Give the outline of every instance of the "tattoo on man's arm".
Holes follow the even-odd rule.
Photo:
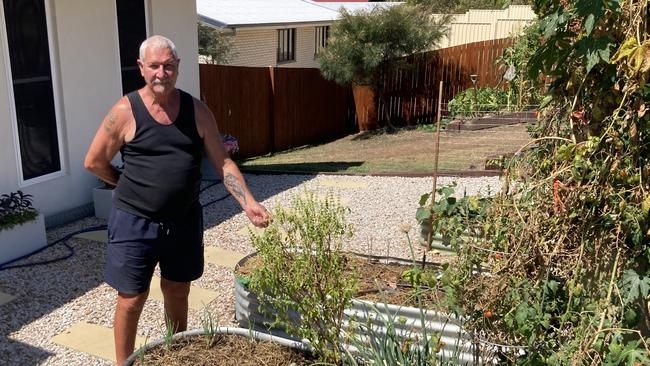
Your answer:
[[[228,173],[224,178],[224,184],[227,189],[234,195],[242,198],[243,203],[247,205],[247,202],[244,191],[242,186],[236,177],[232,173]]]
[[[104,127],[105,132],[109,133],[114,126],[116,122],[117,117],[112,113],[110,113],[105,122],[103,127]]]

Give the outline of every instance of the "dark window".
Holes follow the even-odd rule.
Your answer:
[[[122,91],[125,94],[142,87],[144,83],[137,64],[137,60],[139,57],[139,46],[146,38],[145,4],[143,0],[117,0],[117,16],[119,45],[121,69]]]
[[[27,180],[61,170],[54,100],[45,5],[44,0],[3,0],[14,96],[23,178]]]
[[[330,26],[315,27],[315,55],[319,55],[327,45],[329,37],[330,30]]]
[[[289,61],[295,60],[295,40],[296,28],[291,28],[289,29],[282,29],[278,30],[278,36],[277,59],[278,62]]]

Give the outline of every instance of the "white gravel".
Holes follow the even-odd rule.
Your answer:
[[[75,238],[67,242],[74,251],[73,257],[50,264],[0,271],[0,291],[17,296],[13,301],[0,306],[0,365],[63,365],[68,366],[111,365],[109,361],[53,344],[50,339],[80,321],[111,327],[116,293],[102,281],[102,275],[106,248],[105,244]],[[347,249],[368,254],[408,257],[410,252],[400,225],[405,223],[413,225],[409,237],[418,238],[414,217],[420,195],[431,190],[432,178],[377,177],[363,176],[247,175],[248,184],[255,196],[268,207],[288,204],[293,196],[312,189],[324,195],[332,189],[351,210],[349,218],[355,229],[355,235]],[[205,228],[205,244],[245,253],[253,252],[248,237],[236,233],[249,223],[232,197],[204,207]],[[217,299],[207,305],[208,311],[219,318],[221,325],[234,325],[234,298],[232,292],[233,275],[232,270],[206,263],[205,275],[192,285],[219,292]],[[137,333],[154,340],[165,334],[162,302],[150,299],[145,306]],[[501,186],[497,177],[455,178],[444,177],[437,180],[440,187],[456,180],[458,195],[494,192]],[[86,218],[48,232],[49,243],[80,229],[105,224],[105,220]],[[36,262],[65,256],[69,251],[64,245],[58,244],[22,262]],[[200,198],[204,204],[224,196],[226,192],[221,184],[206,189]],[[331,188],[323,184],[331,180],[359,183],[366,188]],[[203,311],[190,311],[188,328],[200,328]]]

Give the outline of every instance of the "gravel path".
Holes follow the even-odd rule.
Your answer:
[[[66,242],[75,251],[72,257],[61,261],[44,265],[0,271],[0,291],[17,296],[13,301],[0,306],[0,365],[60,365],[71,366],[110,365],[111,363],[93,356],[53,344],[50,339],[80,321],[111,327],[115,297],[115,292],[102,281],[102,272],[105,259],[106,244],[75,238]],[[431,189],[432,178],[371,177],[365,176],[247,175],[247,181],[256,198],[270,208],[276,205],[287,205],[293,196],[313,189],[323,194],[333,190],[351,210],[349,218],[355,229],[355,235],[346,249],[369,254],[408,257],[410,252],[404,235],[399,228],[404,223],[413,225],[409,237],[417,238],[414,215],[420,195]],[[248,237],[237,233],[248,224],[248,220],[231,197],[204,207],[205,227],[205,244],[245,253],[253,252]],[[192,285],[218,292],[219,296],[207,306],[207,311],[218,317],[221,325],[234,325],[234,298],[232,292],[233,275],[232,270],[207,263],[203,277]],[[163,307],[161,302],[151,299],[145,306],[137,333],[150,339],[160,338],[164,333]],[[439,186],[457,181],[457,192],[471,194],[493,192],[500,187],[498,178],[445,178],[438,179]],[[48,232],[49,243],[80,229],[106,224],[103,219],[86,218]],[[49,260],[66,255],[69,251],[64,245],[58,244],[30,258],[26,262]],[[224,196],[225,191],[222,185],[215,185],[202,192],[201,200],[204,205]],[[203,311],[190,311],[188,328],[200,328]],[[358,187],[346,188],[327,186],[333,181],[353,182]]]

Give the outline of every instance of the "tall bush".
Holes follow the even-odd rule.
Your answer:
[[[650,159],[650,115],[647,111],[650,94],[650,30],[647,1],[537,0],[535,6],[541,19],[539,36],[542,41],[529,62],[529,78],[545,76],[552,80],[531,143],[521,149],[509,164],[501,194],[493,199],[487,213],[469,224],[481,232],[472,244],[461,247],[457,261],[447,269],[442,279],[452,309],[465,315],[483,344],[492,343],[523,346],[524,350],[500,355],[507,363],[562,365],[650,365],[648,300],[650,293]]]
[[[277,324],[284,327],[291,333],[299,335],[307,339],[324,361],[338,362],[343,352],[340,336],[343,320],[344,310],[350,303],[357,286],[358,279],[347,263],[340,250],[344,240],[352,235],[352,226],[347,223],[346,216],[349,209],[344,207],[330,194],[322,201],[312,191],[295,198],[290,208],[276,207],[273,211],[273,220],[262,235],[252,235],[253,244],[263,261],[262,265],[256,268],[251,277],[250,287],[256,292],[262,295],[260,299],[262,303],[278,311],[268,315],[275,315]],[[300,319],[297,323],[292,317],[293,312],[300,314]]]
[[[198,23],[198,53],[205,57],[205,62],[211,64],[227,64],[233,55],[232,42],[232,37],[223,31],[218,30],[208,26]]]
[[[382,66],[398,66],[403,57],[432,49],[444,36],[448,30],[449,17],[445,16],[434,18],[421,7],[403,4],[389,7],[377,7],[370,11],[349,12],[344,9],[341,10],[341,18],[332,27],[329,42],[319,59],[321,71],[324,77],[340,84],[348,84],[377,85],[378,70]]]
[[[507,81],[508,101],[510,105],[515,106],[518,110],[531,105],[537,105],[541,100],[543,89],[544,78],[539,77],[535,78],[531,78],[528,74],[527,70],[529,61],[537,49],[540,45],[540,22],[536,21],[524,28],[522,34],[516,37],[513,45],[505,49],[502,56],[498,60],[504,75],[504,81],[506,83],[505,74],[511,73],[512,80]]]

